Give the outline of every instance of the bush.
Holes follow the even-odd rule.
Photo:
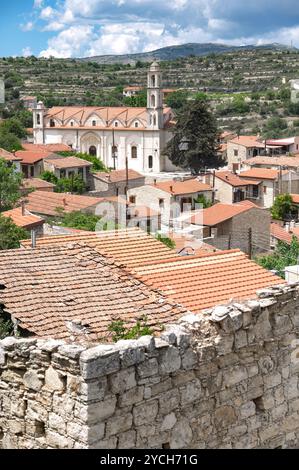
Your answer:
[[[153,333],[151,329],[147,324],[147,318],[143,317],[142,319],[137,321],[135,326],[130,328],[126,328],[123,321],[119,320],[113,322],[108,326],[108,330],[112,333],[112,341],[116,342],[123,339],[136,339],[142,336],[150,335]]]

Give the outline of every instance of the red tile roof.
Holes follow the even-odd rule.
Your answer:
[[[69,146],[65,144],[60,143],[56,144],[39,144],[25,143],[21,145],[25,150],[32,151],[44,151],[52,153],[55,152],[73,151],[73,149]]]
[[[176,251],[168,248],[162,243],[139,228],[130,228],[114,231],[108,231],[87,233],[82,232],[78,234],[68,235],[43,237],[37,239],[37,247],[61,246],[73,243],[87,244],[96,248],[103,256],[113,257],[116,261],[122,265],[132,267],[141,265],[145,262],[159,260],[168,259],[176,255]],[[22,242],[23,247],[28,248],[32,245],[28,239]]]
[[[93,174],[93,176],[104,181],[108,183],[113,183],[122,182],[126,181],[126,171],[127,170],[124,169],[120,170],[114,170],[109,173],[105,172],[98,172]],[[144,176],[136,171],[129,168],[128,173],[128,178],[129,180],[133,180],[141,178],[144,178]]]
[[[1,148],[0,149],[0,158],[1,158],[7,161],[21,161],[21,158],[18,157],[12,153],[5,150]]]
[[[299,204],[299,194],[291,194],[293,203],[295,204]]]
[[[279,170],[275,169],[259,168],[253,168],[247,171],[243,171],[238,175],[242,178],[252,178],[262,180],[274,180],[278,179],[279,175]],[[287,170],[283,170],[281,174],[287,174],[288,172]]]
[[[292,239],[292,234],[288,232],[282,227],[279,225],[275,223],[271,223],[270,230],[270,232],[271,236],[278,240],[285,242],[289,244],[291,243]]]
[[[38,226],[40,226],[44,224],[44,219],[35,215],[30,213],[29,211],[25,209],[25,214],[23,215],[21,206],[17,208],[13,209],[2,213],[3,216],[11,219],[14,223],[16,225],[19,227],[26,229],[24,230],[29,230]]]
[[[27,189],[28,188],[33,188],[37,190],[42,189],[54,189],[55,185],[49,182],[45,181],[41,179],[35,178],[29,178],[27,179],[23,179],[22,184],[23,187]]]
[[[264,144],[263,143],[258,141],[258,136],[241,136],[240,134],[240,136],[230,140],[229,143],[231,143],[241,145],[248,148],[264,148]]]
[[[65,212],[79,211],[90,208],[108,199],[85,196],[66,194],[68,193],[59,193],[40,191],[35,191],[26,196],[27,203],[26,205],[29,211],[40,214],[53,216],[58,215],[56,208],[63,208]]]
[[[266,165],[270,167],[276,167],[283,166],[295,168],[299,168],[299,156],[295,155],[296,156],[285,156],[281,155],[283,156],[272,157],[260,156],[254,157],[250,159],[244,160],[244,164],[252,166],[259,165]]]
[[[196,179],[190,179],[183,181],[176,181],[172,180],[168,181],[158,182],[152,185],[154,187],[169,193],[173,195],[179,195],[196,193],[204,191],[213,191],[210,185],[202,183]]]
[[[193,215],[190,220],[190,223],[200,225],[210,226],[214,226],[232,218],[237,215],[245,212],[254,208],[259,208],[255,204],[249,201],[242,201],[242,203],[229,204],[219,203],[207,208],[200,211],[196,211],[196,214]]]
[[[77,168],[91,167],[93,165],[90,162],[80,158],[73,156],[69,156],[71,157],[61,158],[46,158],[45,161],[53,166],[58,169]]]
[[[32,151],[22,150],[16,152],[15,155],[22,160],[21,163],[24,164],[34,164],[54,154],[53,153],[53,152],[38,150]]]
[[[114,320],[123,320],[126,326],[133,326],[141,318],[146,317],[148,325],[157,329],[168,323],[173,322],[186,313],[186,309],[167,299],[160,293],[151,289],[123,270],[91,247],[74,243],[66,247],[48,246],[44,249],[10,250],[0,252],[0,272],[1,284],[6,287],[0,291],[0,303],[18,322],[20,328],[30,331],[39,337],[47,337],[98,341],[111,338],[108,328]]]
[[[230,250],[192,257],[181,257],[171,260],[152,263],[135,268],[133,272],[140,279],[152,288],[160,290],[163,294],[196,313],[206,308],[229,302],[231,299],[240,300],[255,298],[257,289],[285,283],[282,279],[274,275],[251,260],[242,252],[238,250]]]
[[[258,184],[261,182],[259,181],[246,180],[242,178],[241,178],[236,174],[229,171],[220,171],[215,173],[215,176],[221,180],[234,187],[245,186],[249,185]]]

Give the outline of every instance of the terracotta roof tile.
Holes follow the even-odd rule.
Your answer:
[[[0,148],[0,158],[1,158],[7,161],[21,161],[21,159],[22,158],[18,157],[12,153],[7,151],[4,149]]]
[[[22,184],[23,187],[27,189],[28,188],[33,188],[37,190],[40,189],[52,189],[56,186],[55,185],[51,183],[41,179],[37,178],[29,178],[27,179],[23,179]]]
[[[41,150],[36,150],[30,151],[24,150],[20,150],[15,153],[15,154],[18,158],[22,160],[21,163],[24,164],[33,164],[38,162],[54,154],[53,153],[53,152]]]
[[[104,255],[113,257],[119,263],[125,266],[133,267],[149,261],[157,260],[168,259],[176,255],[176,251],[168,248],[162,243],[139,228],[130,228],[114,231],[109,231],[86,233],[82,233],[65,236],[54,236],[39,238],[37,240],[37,247],[41,247],[61,246],[78,242],[87,244],[96,247],[99,252]],[[30,241],[26,240],[22,242],[22,246],[26,248],[30,248]]]
[[[158,182],[152,185],[153,186],[161,190],[165,191],[174,195],[178,195],[195,193],[203,191],[213,191],[210,185],[201,182],[196,179],[190,179],[183,181],[176,181],[172,180],[168,181]]]
[[[114,170],[109,173],[103,172],[98,172],[93,174],[93,176],[102,180],[108,183],[114,183],[126,181],[126,170],[124,169],[122,170]],[[128,173],[128,178],[129,180],[133,180],[141,178],[145,177],[144,176],[136,171],[129,168]]]
[[[6,288],[0,292],[0,301],[6,311],[19,321],[20,327],[31,332],[40,337],[48,337],[91,340],[109,339],[108,327],[112,321],[121,320],[128,326],[133,326],[137,320],[146,316],[148,325],[157,329],[170,322],[174,321],[186,313],[185,309],[166,299],[158,292],[154,291],[121,269],[108,259],[90,247],[73,244],[66,247],[48,247],[41,249],[15,250],[1,251],[0,256],[0,270],[1,284]]]
[[[291,194],[292,198],[294,204],[299,204],[299,194]]]
[[[260,148],[264,148],[264,144],[263,143],[258,141],[258,136],[241,136],[240,134],[240,136],[230,140],[229,143],[231,143],[241,145],[245,147],[251,148],[254,147]]]
[[[191,217],[190,222],[193,224],[210,226],[214,226],[227,220],[228,220],[241,213],[243,213],[253,208],[258,208],[255,204],[249,201],[241,201],[244,203],[229,204],[219,203],[212,206],[208,208],[198,211]]]
[[[234,187],[244,186],[256,184],[259,184],[260,182],[250,180],[246,180],[242,178],[241,178],[236,174],[229,171],[220,171],[215,173],[215,176],[221,180]]]
[[[61,158],[49,158],[45,159],[46,162],[52,164],[55,168],[59,169],[72,168],[76,168],[91,167],[92,165],[93,164],[88,161],[74,156],[69,156],[71,157]]]
[[[278,240],[283,241],[289,244],[291,243],[292,238],[292,234],[288,233],[284,228],[279,225],[275,223],[271,223],[270,230],[270,232],[271,236]]]
[[[285,156],[281,155],[283,156],[273,157],[259,156],[251,158],[251,159],[244,160],[244,164],[252,166],[259,165],[266,165],[270,167],[274,167],[285,166],[295,168],[299,168],[299,156]]]
[[[46,151],[51,153],[69,151],[73,151],[73,149],[69,146],[65,144],[59,143],[61,144],[41,144],[25,143],[21,146],[25,149],[23,150],[34,151]]]
[[[274,169],[260,168],[253,168],[247,171],[243,171],[238,175],[242,178],[252,178],[262,180],[274,180],[278,179],[279,175],[279,170]],[[286,174],[289,172],[283,169],[282,174]]]
[[[37,226],[43,225],[44,221],[45,220],[35,215],[30,213],[29,211],[25,209],[25,213],[23,216],[22,212],[22,208],[20,207],[2,213],[3,216],[9,218],[19,227],[29,230]]]
[[[30,212],[46,215],[57,215],[57,208],[62,208],[66,212],[78,211],[90,208],[108,199],[85,196],[66,194],[68,193],[59,193],[39,191],[35,191],[26,196],[26,206]]]
[[[141,280],[153,288],[158,289],[168,297],[179,303],[195,313],[218,304],[227,303],[232,299],[241,300],[255,298],[257,290],[263,288],[284,283],[284,281],[247,258],[245,254],[238,250],[220,251],[215,253],[192,257],[193,256],[175,258],[166,262],[151,263],[134,269],[133,273]]]

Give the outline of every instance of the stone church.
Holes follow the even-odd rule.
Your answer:
[[[174,114],[170,107],[163,107],[162,76],[158,63],[154,62],[149,68],[147,83],[147,108],[127,107],[54,107],[46,110],[42,102],[38,103],[37,108],[33,110],[34,120],[34,143],[42,144],[65,143],[77,151],[88,153],[101,159],[108,168],[123,169],[127,158],[129,168],[141,172],[149,172],[172,171],[176,169],[168,159],[160,154],[171,136],[171,128],[174,124],[173,120]]]

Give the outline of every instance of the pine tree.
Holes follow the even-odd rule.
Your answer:
[[[206,167],[210,169],[215,168],[219,168],[225,164],[224,160],[217,153],[218,146],[217,141],[218,133],[216,120],[210,111],[205,100],[199,98],[190,103],[182,112],[178,117],[176,126],[174,129],[172,138],[168,143],[164,152],[173,164],[184,169],[188,169],[197,174]]]

